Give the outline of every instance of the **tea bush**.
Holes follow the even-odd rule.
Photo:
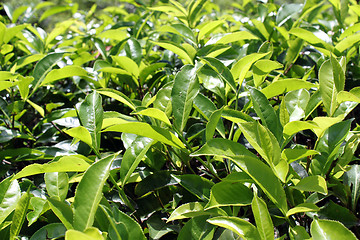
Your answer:
[[[51,2],[42,2],[35,6],[22,6],[13,10],[4,3],[0,23],[0,156],[1,160],[0,207],[0,239],[204,239],[356,239],[360,236],[359,225],[360,166],[357,149],[360,141],[359,112],[360,95],[359,80],[360,5],[355,0],[308,0],[304,2],[279,5],[270,1],[243,1],[226,10],[207,0],[186,1],[185,5],[173,0],[144,2],[127,0],[123,6],[98,9],[95,4],[89,11],[79,10],[76,4],[55,5]],[[46,30],[47,21],[61,12],[73,16],[59,21],[53,29]]]

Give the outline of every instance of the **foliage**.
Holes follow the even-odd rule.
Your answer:
[[[207,0],[188,1],[183,5],[174,0],[153,2],[149,5],[129,0],[126,5],[98,10],[95,4],[88,12],[79,11],[76,4],[55,5],[48,1],[31,7],[23,6],[11,11],[3,4],[6,14],[0,17],[0,155],[1,159],[0,208],[0,239],[240,239],[355,239],[360,237],[359,224],[360,169],[357,149],[360,141],[359,114],[357,106],[360,102],[359,79],[360,6],[355,0],[308,0],[301,4],[296,3],[279,5],[270,1],[233,3],[230,10],[220,10],[219,6]],[[40,23],[61,12],[69,13],[73,16],[60,22],[52,29],[45,31]],[[36,23],[29,21],[31,14],[39,14]]]

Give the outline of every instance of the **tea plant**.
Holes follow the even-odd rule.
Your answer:
[[[86,12],[70,2],[58,7],[49,2],[42,2],[35,6],[24,6],[14,10],[3,3],[4,14],[0,16],[0,155],[1,161],[0,206],[0,239],[263,239],[356,239],[360,236],[359,225],[360,168],[357,149],[360,142],[360,132],[357,106],[360,102],[359,73],[360,5],[354,0],[308,1],[281,5],[268,1],[243,1],[226,10],[207,0],[187,1],[185,5],[170,0],[155,2],[127,1],[122,5],[98,10],[96,5]],[[42,22],[61,12],[71,13],[72,17],[58,23],[51,31],[43,30]],[[31,15],[39,17],[35,24],[29,20]]]

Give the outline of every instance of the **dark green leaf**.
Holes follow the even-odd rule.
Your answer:
[[[281,143],[282,139],[282,133],[283,129],[278,116],[277,115],[274,109],[269,103],[266,96],[261,92],[258,90],[254,88],[250,88],[249,90],[251,95],[252,102],[256,113],[260,118],[262,120],[262,124],[264,124],[274,135],[279,143]]]
[[[59,223],[52,223],[44,226],[35,232],[30,239],[31,240],[42,240],[55,239],[63,237],[65,237],[66,228],[65,228],[63,224]]]
[[[149,149],[154,143],[154,140],[153,140],[149,138],[137,136],[136,138],[127,149],[124,154],[123,157],[121,164],[120,171],[120,176],[122,183],[122,185],[125,185],[133,172],[140,162],[144,157],[146,153]]]
[[[89,132],[91,136],[92,142],[92,146],[95,151],[98,152],[100,147],[101,131],[103,119],[103,115],[102,100],[101,96],[95,91],[88,95],[85,99],[80,105],[78,111],[79,115],[79,119],[81,123]]]
[[[144,178],[141,182],[137,184],[135,188],[135,192],[138,196],[142,196],[151,192],[158,189],[172,185],[178,184],[178,182],[175,178],[171,173],[170,171],[159,171]]]
[[[207,209],[216,207],[225,206],[241,206],[250,205],[253,198],[253,194],[251,190],[242,183],[240,182],[230,182],[226,181],[215,184],[211,189],[210,199],[208,203],[205,208]]]
[[[351,191],[351,195],[352,209],[355,211],[359,197],[360,193],[360,165],[352,165],[350,170],[347,171],[344,175],[344,184],[350,187]]]
[[[178,240],[187,240],[191,239],[204,240],[209,240],[213,239],[214,232],[215,230],[214,226],[213,226],[207,222],[208,216],[199,216],[191,219],[187,222],[181,230],[178,236]]]
[[[200,176],[191,174],[186,174],[184,175],[174,176],[175,180],[183,187],[193,194],[197,196],[201,200],[205,201],[209,200],[210,196],[210,190],[211,188],[214,184],[209,180]]]

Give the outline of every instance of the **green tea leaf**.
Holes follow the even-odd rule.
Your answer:
[[[280,158],[281,152],[280,147],[277,141],[272,133],[266,128],[257,122],[252,122],[250,123],[240,123],[239,128],[245,137],[248,141],[254,148],[265,160],[273,170],[276,175],[278,176],[281,181],[285,182],[286,177],[288,172],[288,166],[287,162]]]
[[[127,41],[124,48],[126,53],[126,56],[130,58],[134,61],[135,61],[139,66],[142,58],[142,49],[140,44],[138,40],[132,37]]]
[[[311,168],[314,174],[320,174],[325,175],[329,169],[332,163],[336,158],[338,156],[340,147],[343,142],[348,134],[350,130],[352,120],[347,120],[335,124],[326,129],[324,133],[320,138],[315,148],[315,150],[320,152],[321,154],[314,157],[311,164]]]
[[[273,107],[272,107],[264,94],[258,90],[254,88],[250,88],[249,90],[251,97],[252,102],[256,113],[260,118],[262,122],[262,124],[270,130],[273,134],[279,143],[281,143],[282,137],[282,133],[283,129],[278,116],[277,115]]]
[[[122,103],[127,106],[133,110],[137,109],[136,108],[136,107],[132,101],[124,94],[123,93],[113,89],[109,89],[106,88],[102,89],[98,89],[97,92],[101,94],[112,98]]]
[[[258,87],[265,79],[268,74],[272,71],[283,67],[283,65],[278,62],[266,59],[263,59],[256,61],[253,66],[253,71],[254,81],[255,87]]]
[[[85,100],[80,104],[78,111],[79,119],[81,123],[89,132],[91,136],[91,145],[96,152],[98,152],[100,147],[101,133],[103,118],[102,97],[95,91],[87,96],[86,96]]]
[[[336,109],[337,103],[336,99],[339,92],[343,90],[344,88],[345,74],[339,62],[335,58],[331,57],[330,59],[324,62],[321,66],[319,71],[319,75],[320,91],[324,106],[328,114],[328,116],[332,116]]]
[[[236,217],[216,217],[209,219],[206,221],[214,225],[215,225],[229,229],[237,234],[241,237],[245,239],[252,240],[256,240],[261,239],[258,231],[254,225],[243,219]]]
[[[231,88],[235,93],[236,91],[236,84],[234,79],[235,79],[230,71],[222,62],[215,58],[211,57],[204,57],[203,59],[213,70],[217,72],[221,79],[223,79]]]
[[[299,38],[300,38],[313,45],[316,47],[318,47],[328,50],[326,53],[329,53],[329,51],[333,52],[334,47],[329,44],[316,36],[314,33],[303,28],[294,28],[290,30],[289,33]]]
[[[16,239],[19,234],[25,219],[27,211],[29,207],[31,195],[30,196],[29,192],[25,192],[21,197],[18,202],[16,206],[14,214],[12,218],[12,223],[10,229],[10,240]]]
[[[55,64],[63,58],[64,53],[50,53],[40,60],[35,66],[33,73],[34,80],[33,82],[34,88],[32,92],[33,93],[40,85],[45,78],[46,76],[51,70]]]
[[[73,229],[73,211],[71,207],[66,203],[53,198],[48,198],[48,202],[50,206],[51,209],[54,213],[64,225],[66,228],[67,229]]]
[[[288,92],[304,88],[304,89],[308,89],[312,88],[317,87],[316,85],[307,81],[302,80],[298,79],[285,79],[281,80],[275,81],[268,86],[261,90],[261,91],[268,99]]]
[[[218,44],[225,44],[234,42],[244,40],[258,39],[258,37],[257,37],[251,33],[246,31],[238,31],[240,32],[235,32],[227,34],[226,34],[218,40],[215,42]]]
[[[15,208],[17,204],[21,197],[21,192],[19,184],[17,180],[15,180],[11,181],[11,177],[4,179],[0,184],[0,208],[2,212],[0,216],[0,223],[3,223],[4,221],[10,214]]]
[[[65,235],[66,229],[62,223],[51,223],[42,227],[34,233],[30,239],[31,240],[47,240],[47,238],[54,239],[58,238],[65,237]]]
[[[274,175],[273,171],[265,164],[261,161],[252,153],[243,146],[237,143],[224,139],[213,139],[208,142],[199,150],[190,155],[192,156],[209,155],[229,158],[239,167],[251,177],[267,195],[279,208],[283,213],[285,215],[287,211],[287,205],[286,200],[285,193],[280,183],[278,178]]]
[[[155,44],[170,51],[171,51],[176,54],[180,57],[185,60],[185,64],[191,64],[194,62],[188,54],[186,50],[182,47],[173,42],[168,42],[162,41],[164,42],[152,42]]]
[[[149,108],[142,110],[135,113],[133,114],[138,114],[140,115],[152,117],[161,121],[165,123],[169,126],[171,126],[171,123],[166,114],[162,111],[158,109],[154,108]]]
[[[241,85],[247,73],[250,69],[253,64],[260,59],[266,56],[269,53],[253,53],[251,54],[246,56],[242,58],[237,62],[235,63],[231,69],[231,74],[232,72],[233,78],[239,83],[237,84]]]
[[[127,149],[124,154],[122,160],[120,170],[120,176],[122,184],[123,185],[125,185],[133,172],[140,162],[144,157],[146,153],[149,149],[155,142],[152,139],[144,137],[137,136],[135,139]]]
[[[125,29],[120,28],[118,29],[111,29],[104,31],[97,35],[98,38],[107,38],[115,40],[120,42],[121,41],[122,41],[129,37],[129,35]]]
[[[241,182],[236,183],[232,182],[221,182],[216,184],[211,188],[211,192],[210,199],[208,203],[205,207],[205,209],[208,209],[223,206],[243,206],[250,205],[253,197],[252,191]]]
[[[278,27],[282,26],[284,24],[294,16],[300,12],[301,12],[302,8],[303,8],[303,4],[293,3],[289,4],[283,4],[279,9],[276,16],[276,23]]]
[[[174,117],[174,123],[177,128],[181,131],[184,129],[190,114],[190,112],[193,106],[193,101],[199,91],[199,84],[196,72],[196,66],[186,65],[181,70],[175,77],[173,88],[171,93],[172,101],[172,106]]]
[[[206,141],[208,141],[214,137],[215,131],[218,128],[220,131],[220,135],[221,133],[222,137],[225,137],[225,130],[221,121],[222,109],[220,109],[215,111],[214,111],[210,117],[208,122],[206,126],[206,130],[205,134],[206,137]],[[219,124],[220,122],[220,126]]]
[[[173,211],[167,221],[167,222],[176,220],[181,219],[190,218],[196,216],[202,215],[202,212],[204,212],[204,209],[203,204],[202,204],[198,202],[189,202],[191,203],[187,203],[180,206]]]
[[[40,84],[40,86],[45,86],[43,85],[49,84],[53,82],[58,80],[75,76],[88,76],[87,71],[82,68],[78,66],[70,66],[70,65],[59,69],[51,70],[46,76]]]
[[[123,122],[125,123],[116,124],[109,127],[102,131],[107,132],[113,131],[116,132],[123,132],[130,133],[150,138],[177,148],[185,148],[184,144],[175,135],[169,131],[155,126],[152,126],[146,123],[142,122]]]
[[[304,227],[302,226],[296,226],[294,227],[289,229],[289,231],[294,240],[309,240],[311,239],[308,233]]]
[[[132,75],[137,79],[139,76],[139,69],[137,64],[131,58],[124,56],[112,56],[112,58],[121,68],[125,69],[128,73]]]
[[[194,26],[199,16],[199,14],[206,4],[208,2],[205,0],[195,0],[197,1],[192,1],[188,9],[189,22],[191,23],[190,26]]]
[[[50,8],[45,11],[41,16],[39,20],[39,22],[40,22],[49,17],[56,14],[70,10],[72,10],[73,7],[71,6],[54,6]]]
[[[198,239],[201,240],[209,240],[213,239],[213,236],[216,228],[207,222],[208,216],[198,216],[189,220],[182,228],[178,236],[178,240]]]
[[[82,126],[77,126],[79,127],[72,128],[64,131],[64,132],[72,137],[82,141],[91,147],[93,146],[92,137],[90,133],[86,128]]]
[[[274,239],[274,228],[272,220],[269,212],[265,202],[255,194],[254,195],[251,205],[252,211],[254,215],[256,225],[257,229],[258,230],[261,237],[261,239],[268,240]]]
[[[172,177],[183,187],[191,193],[198,197],[200,199],[204,201],[208,201],[210,197],[210,190],[214,184],[213,182],[203,177],[197,175],[189,174],[182,174],[184,175],[174,176]]]
[[[316,155],[321,153],[319,152],[314,150],[304,149],[295,149],[285,148],[281,154],[281,158],[285,159],[288,163],[290,163],[306,157]]]
[[[302,179],[294,186],[292,187],[294,188],[302,191],[317,192],[327,195],[328,191],[327,188],[327,184],[324,178],[320,176],[309,176]]]
[[[46,186],[46,189],[49,196],[57,199],[61,201],[65,201],[68,191],[68,180],[69,182],[68,176],[66,172],[48,172],[44,174],[44,178]]]
[[[142,196],[158,189],[160,189],[168,186],[177,184],[178,182],[173,175],[172,175],[170,171],[158,171],[148,176],[136,185],[135,190],[135,194],[139,196]]]
[[[305,117],[305,111],[308,103],[310,99],[310,94],[307,90],[303,89],[299,89],[299,90],[292,91],[287,93],[285,97],[285,99],[286,107],[289,113],[290,117],[289,121],[296,121],[301,119]]]
[[[351,35],[342,40],[335,45],[335,49],[339,51],[341,53],[345,51],[347,49],[354,46],[355,45],[360,41],[360,33],[356,33],[356,34]]]
[[[28,99],[26,101],[37,111],[38,111],[41,116],[44,117],[45,117],[45,113],[44,109],[40,106],[36,104]]]
[[[214,156],[227,157],[243,156],[245,157],[256,158],[256,155],[254,154],[250,151],[244,146],[240,144],[227,139],[217,138],[208,141],[197,151],[191,154],[190,156],[212,155]]]
[[[130,217],[115,207],[111,211],[103,205],[99,205],[100,209],[104,212],[110,223],[108,232],[111,239],[127,240],[134,239],[144,240],[146,239],[144,234],[140,225]]]
[[[29,165],[24,168],[14,176],[14,179],[18,179],[20,178],[42,173],[53,172],[72,172],[85,171],[90,165],[83,159],[87,159],[86,158],[78,156],[74,155],[76,156],[66,156],[62,157],[57,161],[55,161],[43,164],[33,164]]]
[[[200,26],[198,26],[199,32],[198,37],[199,39],[203,39],[206,35],[210,33],[220,26],[226,22],[223,20],[216,20],[214,21],[210,21]]]
[[[316,212],[320,210],[321,209],[314,204],[312,203],[302,203],[291,209],[287,212],[286,216],[288,217],[294,214],[302,212]]]
[[[310,229],[313,240],[325,240],[346,239],[350,240],[355,239],[357,239],[353,233],[349,230],[342,224],[340,222],[329,220],[317,220],[315,219],[311,224],[311,229]]]
[[[96,228],[88,228],[83,232],[71,229],[71,230],[66,231],[65,238],[65,240],[105,240],[100,231]]]
[[[83,231],[87,228],[92,226],[94,219],[95,214],[102,195],[102,190],[105,183],[109,175],[111,165],[117,154],[113,154],[96,162],[88,168],[78,186],[76,190],[73,206],[74,206],[74,218],[73,225],[76,230]]]
[[[351,195],[352,209],[355,211],[360,194],[360,165],[352,165],[350,170],[347,171],[344,175],[344,185],[346,185],[350,187],[351,189]]]

